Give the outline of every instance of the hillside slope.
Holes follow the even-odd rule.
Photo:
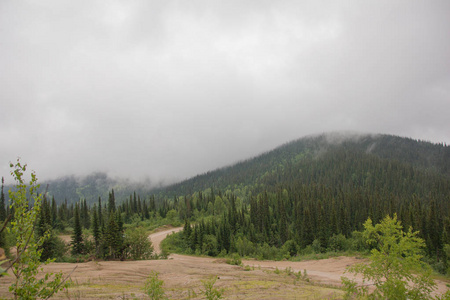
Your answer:
[[[307,137],[288,143],[254,158],[243,161],[233,165],[205,173],[166,188],[158,192],[167,195],[182,195],[204,190],[211,187],[221,190],[240,188],[244,186],[257,186],[262,184],[266,187],[279,183],[286,168],[290,168],[307,163],[312,164],[317,163],[320,159],[343,153],[359,154],[354,159],[360,159],[375,158],[402,164],[407,167],[445,177],[450,176],[450,147],[442,144],[435,144],[389,135],[365,135],[342,133],[330,133],[317,136]],[[279,181],[273,178],[278,177]],[[267,178],[271,178],[270,183]]]

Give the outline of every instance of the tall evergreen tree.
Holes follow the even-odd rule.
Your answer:
[[[84,246],[82,234],[82,228],[80,218],[79,206],[78,203],[75,205],[74,218],[74,231],[72,237],[72,243],[71,241],[72,247],[72,254],[74,255],[83,254],[84,250]]]
[[[101,236],[100,235],[100,227],[98,215],[97,210],[95,203],[93,209],[92,224],[92,232],[96,249],[96,253],[98,254],[99,247],[100,243]]]
[[[54,197],[52,197],[51,208],[51,218],[52,226],[55,228],[57,224],[57,215],[58,217],[57,210],[57,205]]]
[[[98,216],[100,228],[104,223],[104,221],[102,213],[102,204],[101,197],[99,197],[98,200]]]
[[[111,193],[109,193],[108,210],[109,213],[117,211],[116,210],[116,206],[115,201],[114,190],[113,188]]]
[[[106,255],[110,258],[115,259],[119,258],[122,253],[123,241],[123,226],[122,221],[120,215],[120,211],[115,214],[111,213],[109,216],[108,225],[105,229],[104,240],[105,245],[108,251]]]
[[[51,217],[50,206],[45,196],[44,197],[41,205],[41,209],[39,213],[39,217],[38,222],[36,228],[36,235],[40,238],[45,238],[42,244],[39,248],[42,252],[40,257],[41,261],[46,261],[46,260],[54,257],[56,250],[56,245],[58,237],[54,234],[52,226],[52,221]]]

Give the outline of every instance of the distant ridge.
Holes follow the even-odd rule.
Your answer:
[[[158,191],[167,195],[180,195],[189,194],[209,188],[224,189],[234,189],[246,186],[256,186],[262,183],[264,177],[278,172],[287,167],[298,164],[307,160],[318,159],[326,153],[344,151],[375,156],[381,159],[398,162],[424,171],[450,177],[450,147],[443,144],[434,144],[429,142],[391,135],[379,134],[362,134],[351,132],[335,132],[305,137],[287,143],[272,150],[261,154],[253,158],[247,159],[232,165],[208,172],[169,186]]]

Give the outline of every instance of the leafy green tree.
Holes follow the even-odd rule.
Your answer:
[[[125,231],[125,239],[124,241],[127,246],[127,256],[134,260],[141,260],[150,259],[153,253],[153,246],[150,240],[149,240],[147,231],[142,227],[135,228],[130,228]]]
[[[432,299],[430,294],[434,288],[435,284],[431,277],[431,271],[430,267],[421,261],[422,257],[422,249],[425,245],[425,241],[417,236],[418,232],[413,232],[411,226],[408,231],[404,233],[395,213],[393,217],[387,216],[380,223],[373,226],[372,221],[370,218],[364,223],[364,230],[363,235],[367,242],[376,247],[371,250],[370,262],[367,264],[362,263],[349,267],[347,271],[358,274],[362,274],[364,281],[372,282],[376,289],[371,294],[368,290],[367,285],[359,286],[355,282],[343,277],[342,280],[346,290],[348,297],[355,294],[359,297],[367,297],[371,299]]]
[[[12,169],[11,174],[17,183],[15,191],[9,191],[9,198],[12,200],[11,209],[14,205],[14,217],[12,221],[9,230],[16,238],[16,247],[17,255],[11,266],[15,279],[9,289],[14,295],[14,299],[27,299],[48,298],[68,286],[64,282],[61,272],[56,274],[48,273],[41,279],[37,278],[41,268],[41,264],[40,260],[42,251],[40,248],[49,235],[38,237],[35,234],[35,225],[38,219],[42,201],[42,195],[36,192],[39,187],[35,173],[31,171],[31,178],[28,185],[25,183],[24,174],[27,168],[26,164],[22,165],[19,158],[15,164],[9,164]],[[48,264],[52,260],[47,260],[44,264]]]

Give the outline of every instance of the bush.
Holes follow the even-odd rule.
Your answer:
[[[151,242],[148,238],[147,231],[142,227],[138,227],[134,228],[130,228],[125,231],[125,237],[124,239],[126,247],[126,257],[135,260],[140,260],[151,259],[153,252],[153,246]]]
[[[153,271],[149,274],[148,278],[145,283],[144,291],[150,298],[154,300],[167,299],[163,287],[164,281],[159,279],[158,277],[159,273],[155,271]]]
[[[296,255],[298,253],[299,249],[299,248],[296,242],[292,240],[287,240],[283,246],[282,246],[281,250],[282,252],[287,254],[291,257]]]
[[[272,247],[266,243],[261,244],[263,245],[258,245],[256,251],[257,259],[261,260],[266,259],[276,259],[278,255],[278,250],[276,247],[272,246]]]
[[[321,244],[319,239],[315,239],[311,245],[312,249],[313,249],[314,253],[318,254],[319,252],[320,254],[322,249]]]
[[[233,253],[231,256],[231,258],[227,259],[226,263],[231,265],[235,265],[240,266],[242,265],[242,261],[241,258],[238,253]]]
[[[345,251],[348,250],[349,246],[349,243],[345,236],[342,234],[337,234],[339,235],[334,234],[329,240],[329,250],[337,252],[341,251]]]
[[[214,285],[217,279],[216,277],[211,277],[211,278],[207,280],[203,280],[202,283],[204,288],[205,289],[201,292],[205,295],[206,299],[211,300],[221,299],[224,291],[225,290],[221,289],[214,288]]]
[[[349,240],[349,246],[351,249],[352,250],[360,252],[365,251],[368,249],[368,246],[365,239],[364,238],[362,232],[357,231],[353,231],[351,237]]]
[[[241,237],[237,238],[236,243],[236,249],[238,253],[241,257],[248,256],[252,255],[255,251],[255,247],[253,243],[244,236],[245,237]]]

